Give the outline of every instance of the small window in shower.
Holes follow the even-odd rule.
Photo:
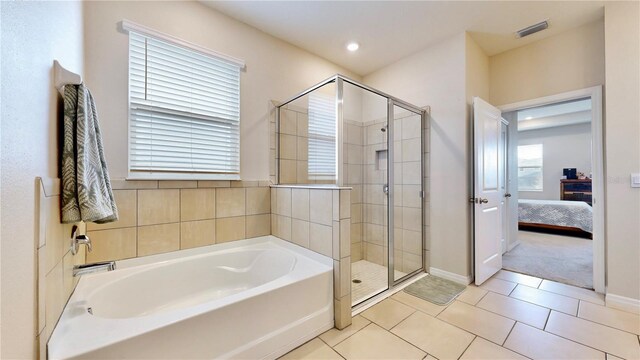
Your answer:
[[[308,134],[309,138],[308,149],[308,173],[309,179],[316,180],[336,180],[336,125],[335,98],[326,94],[318,93],[313,93],[309,95],[308,116]]]

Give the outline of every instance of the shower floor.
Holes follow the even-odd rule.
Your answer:
[[[352,306],[357,304],[387,289],[388,287],[388,271],[387,267],[364,260],[360,260],[351,264],[352,288],[351,287],[352,297]],[[396,270],[394,276],[397,279],[407,274]],[[357,283],[353,282],[353,280],[361,280]]]

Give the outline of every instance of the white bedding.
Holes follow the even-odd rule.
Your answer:
[[[592,233],[593,227],[593,220],[592,207],[585,202],[577,201],[551,200],[538,200],[518,199],[518,218],[519,222],[535,223],[578,228],[590,233]]]

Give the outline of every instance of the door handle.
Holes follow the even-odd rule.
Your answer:
[[[469,198],[469,202],[472,203],[476,203],[481,204],[490,202],[487,200],[489,199],[484,198]]]
[[[504,197],[508,198],[512,196],[513,195],[509,193],[505,193]]]
[[[383,187],[383,193],[387,195],[388,195],[389,191],[389,186],[388,184],[384,184]]]

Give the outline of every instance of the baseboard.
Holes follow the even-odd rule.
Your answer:
[[[520,245],[520,241],[515,241],[515,242],[507,246],[507,252],[513,250],[516,246]]]
[[[436,276],[459,283],[465,285],[469,285],[472,281],[472,276],[465,276],[450,272],[439,269],[430,266],[429,271],[430,274]]]
[[[606,302],[606,306],[609,307],[629,312],[633,313],[640,314],[640,299],[636,299],[625,297],[618,295],[608,293],[605,297]]]

